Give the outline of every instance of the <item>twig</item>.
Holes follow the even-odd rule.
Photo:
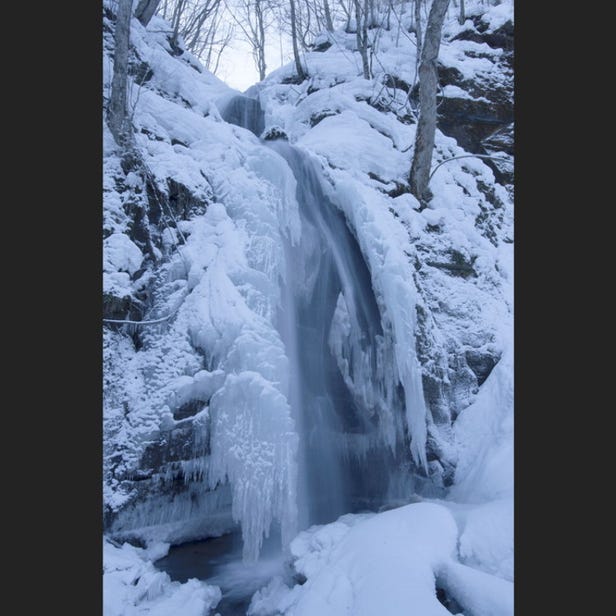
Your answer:
[[[494,160],[507,163],[513,164],[511,160],[507,159],[500,158],[487,155],[473,154],[467,154],[449,158],[442,161],[434,168],[430,174],[428,181],[429,182],[432,178],[437,169],[444,164],[453,160],[471,157],[477,158]]]

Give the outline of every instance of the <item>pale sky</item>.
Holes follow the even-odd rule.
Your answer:
[[[244,91],[259,80],[258,72],[255,66],[250,46],[243,41],[237,39],[232,42],[232,46],[225,49],[222,55],[217,76],[231,87]],[[273,33],[269,33],[270,41],[266,46],[266,56],[267,74],[281,66],[281,42],[279,36]],[[287,36],[283,36],[282,44],[284,60],[282,64],[286,64],[292,57],[292,50]]]

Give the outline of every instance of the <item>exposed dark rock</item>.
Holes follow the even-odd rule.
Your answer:
[[[193,416],[200,412],[204,406],[204,402],[199,400],[191,400],[180,407],[173,412],[174,419],[179,420],[185,419],[189,417]]]
[[[483,100],[472,100],[464,98],[454,98],[448,97],[442,99],[438,109],[438,128],[448,135],[455,138],[460,146],[472,153],[484,153],[483,142],[495,132],[510,124],[513,120],[513,108],[511,103],[496,103]]]
[[[337,115],[338,113],[337,111],[327,110],[322,111],[322,112],[314,114],[310,117],[310,123],[311,127],[313,127],[320,123],[323,119]]]
[[[391,88],[400,89],[407,93],[411,90],[411,85],[405,81],[394,75],[387,74],[384,82],[387,87]]]
[[[440,64],[439,62],[437,66],[439,81],[440,86],[451,85],[457,85],[465,82],[464,76],[457,68],[453,67],[447,67]],[[413,91],[413,94],[417,88],[418,91],[418,83],[415,87]]]
[[[138,59],[129,63],[128,68],[128,74],[132,76],[137,84],[141,85],[151,80],[154,74],[150,67],[147,63]]]
[[[137,302],[130,294],[122,297],[115,296],[109,293],[103,293],[103,318],[117,320],[141,320],[143,317],[143,305]]]
[[[481,17],[474,16],[472,19],[474,27],[461,32],[452,39],[452,41],[459,40],[463,40],[472,41],[480,44],[484,43],[494,49],[502,49],[509,53],[514,50],[514,24],[509,20],[497,29],[490,33],[487,32],[488,24],[483,21]]]
[[[503,152],[509,155],[514,155],[514,124],[513,122],[493,133],[482,142],[484,149],[501,152]]]
[[[331,41],[326,40],[322,42],[321,42],[313,47],[312,50],[316,52],[323,52],[330,48],[332,45]]]
[[[281,80],[280,84],[287,84],[298,85],[302,83],[303,81],[298,75],[294,74]],[[311,92],[309,87],[308,94],[312,93]],[[317,90],[312,90],[315,91]]]
[[[162,141],[166,140],[162,137],[153,133],[146,128],[142,127],[140,130],[141,133],[146,135],[150,140]]]
[[[464,616],[465,613],[459,603],[449,594],[441,587],[439,586],[437,581],[436,591],[436,595],[437,599],[450,613],[455,614],[459,616]]]
[[[514,122],[493,133],[483,140],[481,144],[485,152],[498,158],[505,159],[501,162],[500,160],[485,160],[484,162],[490,166],[494,172],[496,181],[502,184],[513,184],[514,176],[514,167],[512,158],[514,154]]]
[[[477,385],[480,386],[484,383],[496,364],[499,358],[490,353],[473,350],[468,350],[465,354],[466,361],[469,367],[477,377]]]
[[[142,253],[149,255],[153,262],[157,260],[149,224],[151,222],[157,222],[160,217],[160,213],[154,208],[150,206],[150,213],[155,217],[155,221],[152,221],[143,204],[135,202],[129,202],[124,205],[125,210],[131,219],[128,228],[128,234],[131,240],[141,249]]]
[[[403,194],[409,193],[411,192],[410,185],[407,183],[396,182],[395,183],[395,188],[387,192],[388,195],[393,198],[397,197]]]
[[[204,212],[206,208],[206,202],[197,199],[191,191],[184,185],[171,178],[167,178],[168,192],[168,204],[174,216],[178,219],[187,219],[192,214],[196,212]]]
[[[385,185],[389,183],[385,180],[384,180],[374,173],[372,172],[368,172],[368,177],[380,183]]]
[[[471,257],[470,260],[466,259],[463,254],[456,250],[451,249],[448,253],[450,260],[445,262],[430,261],[426,261],[426,264],[443,270],[447,273],[453,276],[458,276],[463,278],[476,277],[477,275],[473,267],[476,257]]]
[[[288,137],[286,132],[279,127],[272,127],[267,131],[263,137],[264,140],[272,140],[283,139],[288,141]]]
[[[161,473],[168,464],[184,460],[189,460],[209,454],[209,442],[203,443],[199,432],[191,420],[179,424],[171,430],[162,432],[157,440],[146,447],[142,457],[140,467],[144,469],[150,469],[156,473]]]
[[[469,97],[447,97],[440,100],[438,108],[438,127],[443,133],[456,139],[459,145],[471,153],[488,153],[484,147],[484,143],[513,122],[513,25],[509,21],[493,33],[486,33],[487,25],[478,17],[472,17],[474,29],[465,30],[456,36],[453,40],[466,40],[488,44],[491,48],[503,49],[504,53],[497,57],[487,55],[499,68],[500,79],[493,79],[485,76],[480,79],[466,80],[461,72],[455,68],[438,64],[439,82],[442,87],[449,85],[458,87],[467,93]],[[486,159],[485,163],[492,167],[500,182],[507,173]],[[469,52],[467,55],[481,57],[486,54],[479,53],[473,54]],[[492,146],[491,152],[498,148],[498,139]]]
[[[179,40],[175,40],[172,36],[169,36],[167,40],[168,40],[171,49],[170,54],[175,57],[179,57],[183,54],[185,50],[183,46],[181,46]]]

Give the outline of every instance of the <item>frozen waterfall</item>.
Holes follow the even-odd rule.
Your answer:
[[[328,196],[319,164],[307,153],[282,140],[264,142],[287,162],[296,180],[296,197],[301,221],[301,235],[298,241],[287,240],[285,247],[286,272],[277,326],[284,344],[290,367],[288,399],[298,434],[298,475],[297,498],[298,524],[300,529],[316,524],[331,522],[343,514],[368,509],[374,510],[408,494],[412,485],[408,444],[407,414],[404,403],[410,399],[400,382],[393,339],[384,334],[381,313],[373,290],[370,272],[357,242],[342,212]],[[262,112],[256,100],[238,95],[229,101],[221,114],[224,119],[248,129],[259,137],[264,125]]]

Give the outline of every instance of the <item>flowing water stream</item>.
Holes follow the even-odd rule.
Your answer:
[[[287,277],[278,325],[291,365],[290,401],[299,436],[298,483],[299,529],[333,521],[345,513],[377,509],[391,501],[393,469],[400,468],[396,436],[402,432],[391,409],[400,404],[400,390],[387,384],[397,382],[387,370],[392,362],[385,344],[379,309],[373,292],[370,273],[357,242],[342,213],[326,195],[318,166],[308,154],[284,141],[263,142],[284,158],[295,176],[302,231],[299,243],[286,245]],[[272,532],[257,563],[250,565],[241,562],[241,538],[238,534],[172,547],[165,558],[156,563],[179,582],[193,576],[220,585],[224,598],[216,611],[223,616],[245,615],[251,595],[275,575],[288,575],[280,546]],[[221,114],[225,120],[243,127],[260,136],[264,125],[262,112],[257,100],[235,96]]]

